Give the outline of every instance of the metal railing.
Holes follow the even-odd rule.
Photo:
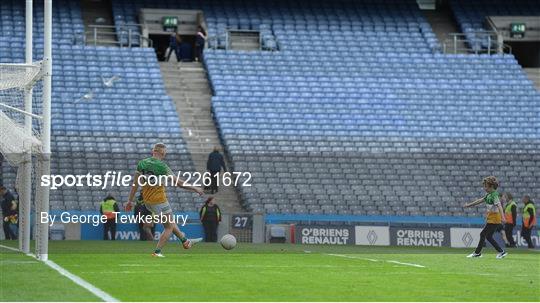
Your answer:
[[[137,46],[142,46],[153,47],[153,41],[150,39],[142,35],[143,29],[141,25],[137,24],[124,24],[118,27],[111,25],[87,25],[90,30],[77,33],[74,38],[74,44],[77,44],[82,41],[86,45],[110,45],[129,48]],[[133,28],[137,26],[137,30]]]
[[[449,33],[447,38],[443,43],[443,52],[456,54],[461,53],[471,53],[478,54],[485,53],[489,54],[502,53],[512,53],[512,48],[508,45],[503,43],[502,39],[493,31],[477,31],[469,34],[459,33]]]

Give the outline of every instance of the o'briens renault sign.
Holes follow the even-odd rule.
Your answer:
[[[354,227],[350,226],[296,226],[295,235],[296,233],[296,243],[301,244],[322,244],[345,245],[353,245],[355,237],[354,232]]]
[[[391,227],[390,232],[391,245],[402,246],[435,246],[433,247],[450,246],[450,234],[449,229],[445,228],[401,228]]]
[[[294,235],[295,243],[304,244],[358,245],[393,246],[455,247],[458,248],[471,248],[476,246],[479,240],[481,228],[456,228],[406,227],[372,226],[365,226],[359,225],[355,226],[309,225],[297,225],[294,229]],[[514,235],[518,246],[526,246],[520,235],[518,230]],[[533,242],[540,243],[540,236],[533,235]]]

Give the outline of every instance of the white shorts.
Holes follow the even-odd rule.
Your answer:
[[[168,201],[166,202],[165,202],[157,204],[149,204],[145,203],[146,208],[151,211],[154,215],[167,214],[168,214],[172,213],[172,209]]]

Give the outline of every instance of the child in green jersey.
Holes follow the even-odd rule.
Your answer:
[[[507,252],[504,251],[494,239],[493,236],[497,229],[504,221],[504,212],[499,197],[499,193],[497,192],[498,182],[494,176],[490,176],[483,179],[483,187],[487,194],[483,197],[464,205],[465,208],[474,206],[480,204],[485,203],[486,207],[486,224],[480,234],[480,238],[476,251],[466,257],[473,258],[478,258],[482,256],[481,252],[486,240],[499,252],[496,257],[497,258],[501,259],[507,256]]]

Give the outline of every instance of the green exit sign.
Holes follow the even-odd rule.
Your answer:
[[[521,23],[515,22],[510,24],[510,37],[513,38],[523,38],[525,35],[526,29],[526,25],[525,23]]]
[[[164,31],[174,32],[177,30],[178,22],[178,17],[174,16],[166,16],[162,18],[162,23]]]

